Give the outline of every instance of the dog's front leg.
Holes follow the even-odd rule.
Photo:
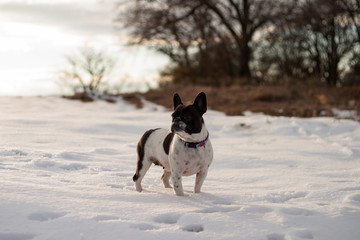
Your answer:
[[[163,183],[165,188],[171,188],[170,183],[169,185],[169,180],[171,176],[171,172],[166,170],[164,170],[164,174],[162,175],[161,179]]]
[[[196,180],[194,189],[194,193],[200,193],[201,188],[204,181],[207,175],[207,169],[201,171],[196,174]]]
[[[172,174],[172,180],[174,188],[174,190],[177,196],[184,196],[183,188],[182,183],[182,176],[181,172],[177,171],[173,171]]]

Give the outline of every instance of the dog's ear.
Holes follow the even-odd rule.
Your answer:
[[[178,105],[183,105],[183,104],[180,97],[177,93],[175,93],[173,99],[174,107],[174,111],[176,109]]]
[[[196,109],[202,114],[204,114],[207,110],[207,103],[206,96],[204,92],[202,92],[198,94],[193,104]]]

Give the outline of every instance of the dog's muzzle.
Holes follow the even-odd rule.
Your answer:
[[[180,118],[175,118],[171,127],[171,131],[174,133],[176,132],[183,131],[191,135],[193,133],[191,128],[186,124],[182,121],[181,120]]]
[[[174,122],[171,127],[171,131],[174,133],[180,131],[182,131],[182,129],[181,129],[179,124]]]
[[[179,117],[178,117],[174,119],[171,127],[171,131],[174,132],[172,133],[180,131],[184,131],[184,124],[185,126],[184,121],[183,123]]]

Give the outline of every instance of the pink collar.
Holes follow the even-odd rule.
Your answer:
[[[207,136],[203,141],[197,142],[187,142],[180,138],[179,138],[182,143],[187,147],[192,148],[196,148],[203,147],[206,143],[209,137],[209,133],[208,131]]]

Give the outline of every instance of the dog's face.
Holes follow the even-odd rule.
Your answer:
[[[202,119],[203,114],[207,111],[207,104],[206,97],[205,93],[201,92],[196,98],[192,105],[185,106],[182,102],[180,96],[177,94],[174,95],[174,111],[172,115],[172,121],[171,132],[178,134],[182,137],[187,138],[193,134],[200,133],[202,129],[203,121],[203,117]]]

